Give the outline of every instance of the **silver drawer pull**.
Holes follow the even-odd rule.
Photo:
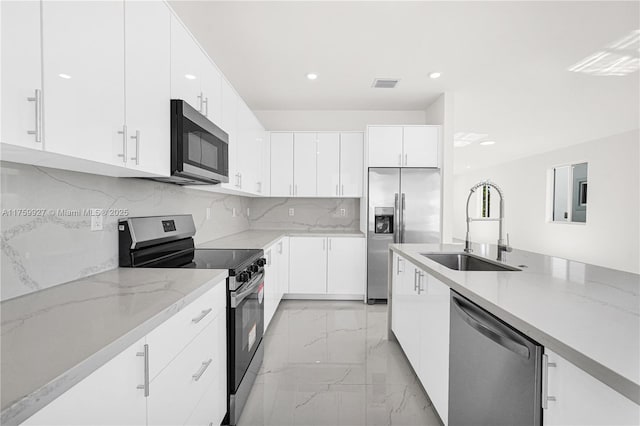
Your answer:
[[[212,308],[210,308],[206,310],[203,310],[199,316],[193,319],[192,320],[193,323],[196,324],[198,323],[212,311]]]
[[[196,381],[198,381],[207,369],[211,363],[212,362],[212,358],[207,361],[202,363],[201,367],[200,368],[196,373],[192,375],[192,378]]]
[[[149,396],[149,381],[150,377],[149,372],[149,345],[145,344],[143,348],[143,352],[137,352],[135,356],[143,357],[144,361],[144,384],[136,386],[138,387],[136,388],[144,391],[144,396],[147,397]]]

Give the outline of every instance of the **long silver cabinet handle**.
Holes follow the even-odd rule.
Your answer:
[[[342,184],[341,187],[341,193],[340,195],[344,196],[344,184]]]
[[[339,186],[340,185],[336,184],[336,195],[340,195],[339,192]]]
[[[281,254],[283,253],[283,243],[281,240],[278,244],[279,248],[278,253]]]
[[[140,131],[136,129],[135,135],[130,137],[130,138],[135,140],[136,144],[135,151],[135,157],[130,158],[131,160],[135,160],[135,164],[139,166],[139,159],[140,139]]]
[[[42,140],[42,91],[39,89],[35,89],[34,97],[27,97],[27,101],[35,103],[35,130],[28,130],[27,133],[31,135],[35,135],[35,141],[41,144]]]
[[[294,184],[294,195],[298,196],[297,195],[298,193],[297,184]]]
[[[414,291],[417,291],[418,285],[418,269],[414,269]]]
[[[123,124],[122,129],[123,130],[118,131],[118,134],[120,134],[124,137],[122,137],[123,143],[123,150],[122,154],[118,154],[118,157],[122,157],[123,159],[123,163],[127,164],[127,126]]]
[[[144,384],[137,386],[137,389],[140,389],[144,390],[144,397],[148,397],[150,392],[149,387],[149,345],[145,343],[144,347],[143,352],[137,352],[136,356],[144,357]]]
[[[203,94],[201,91],[200,93],[197,97],[199,101],[199,112],[202,113],[203,111]]]
[[[404,268],[402,271],[400,268],[401,261],[404,265],[404,262],[402,258],[398,257],[397,259],[397,263],[396,272],[398,276],[401,272],[404,272]]]
[[[421,271],[419,271],[418,286],[418,295],[419,295],[426,290],[423,287],[423,279],[425,276],[425,274]]]
[[[408,163],[408,154],[405,153],[404,163],[405,167]]]
[[[548,361],[548,355],[543,353],[542,360],[542,394],[541,401],[543,409],[548,409],[548,401],[556,401],[556,397],[548,395],[548,368],[557,366],[557,364]]]
[[[207,97],[203,100],[203,104],[205,105],[205,111],[203,115],[208,116],[208,97]]]
[[[192,378],[196,381],[198,381],[207,369],[213,360],[211,358],[207,361],[203,362],[200,368],[196,373],[192,375]]]
[[[332,250],[332,239],[330,238],[326,239],[328,240],[328,249],[331,250]]]
[[[201,314],[197,317],[192,319],[192,322],[195,324],[199,323],[199,322],[207,316],[212,310],[214,309],[211,308],[201,311]]]

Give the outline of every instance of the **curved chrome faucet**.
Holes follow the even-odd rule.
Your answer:
[[[499,214],[499,219],[494,219],[488,218],[474,219],[477,221],[499,221],[499,233],[497,245],[498,249],[497,260],[504,261],[504,253],[513,251],[509,244],[509,237],[507,233],[506,245],[503,236],[504,206],[504,196],[500,187],[492,181],[486,180],[478,183],[471,187],[466,204],[466,235],[464,251],[468,253],[472,251],[469,238],[470,222],[474,220],[469,217],[469,204],[472,194],[480,187],[488,186],[496,189],[500,197]]]

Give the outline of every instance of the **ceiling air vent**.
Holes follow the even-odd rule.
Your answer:
[[[374,80],[372,87],[375,88],[395,88],[399,81],[398,79],[385,79],[379,78]]]

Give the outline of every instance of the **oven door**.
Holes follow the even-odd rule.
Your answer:
[[[239,386],[262,340],[264,328],[264,272],[260,272],[249,282],[237,290],[230,293],[229,305],[230,309],[230,338],[229,356],[230,362],[229,381],[231,393],[235,393]]]
[[[195,180],[205,184],[228,182],[228,135],[187,103],[181,100],[171,100],[171,138],[172,176],[176,176]]]

